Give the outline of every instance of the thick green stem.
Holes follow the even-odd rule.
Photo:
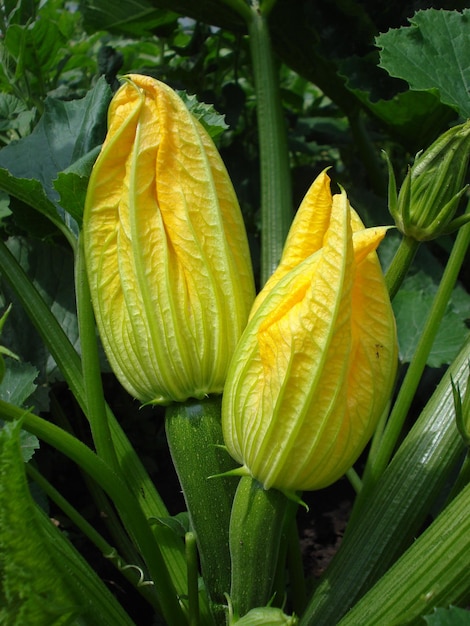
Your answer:
[[[415,624],[420,616],[431,613],[434,607],[444,607],[468,599],[470,592],[468,573],[470,557],[470,486],[468,485],[439,516],[400,559],[339,623],[339,626],[374,626],[378,624]]]
[[[464,447],[456,427],[451,378],[464,389],[468,378],[468,360],[470,356],[470,341],[468,341],[442,380],[429,402],[374,488],[369,493],[360,510],[355,509],[340,548],[318,585],[300,622],[301,626],[329,626],[336,623],[381,576],[414,540],[427,517],[431,508],[451,478],[461,460]]]
[[[253,67],[256,98],[261,172],[261,285],[263,285],[276,268],[281,258],[285,240],[292,221],[293,214],[289,159],[285,119],[283,114],[279,89],[279,75],[274,62],[266,17],[252,7],[248,27],[251,55]]]
[[[423,372],[436,335],[448,304],[470,243],[470,225],[461,228],[458,234],[421,336],[396,400],[379,444],[374,456],[370,456],[363,480],[363,490],[360,497],[366,497],[368,491],[385,469],[392,455],[400,435],[410,407]]]
[[[219,476],[235,468],[236,464],[222,447],[224,443],[221,424],[221,397],[213,397],[200,401],[195,401],[172,405],[167,408],[165,421],[168,443],[173,461],[184,495],[192,527],[195,533],[200,555],[202,573],[208,593],[213,605],[214,617],[217,623],[224,624],[226,599],[224,595],[230,591],[230,556],[228,542],[228,530],[232,503],[237,481],[234,477]]]
[[[230,547],[232,562],[232,582],[230,594],[235,617],[241,617],[253,608],[266,606],[271,598],[278,561],[280,543],[289,502],[286,496],[276,489],[265,490],[259,482],[249,476],[243,476],[239,483],[233,504],[230,525]]]

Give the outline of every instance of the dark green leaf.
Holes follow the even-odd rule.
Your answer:
[[[7,29],[4,41],[6,49],[17,62],[17,76],[27,72],[39,79],[56,65],[58,52],[67,41],[58,28],[56,23],[49,20],[37,20],[31,25],[26,26],[12,25]]]
[[[438,285],[431,277],[420,271],[404,281],[403,285],[393,301],[393,306],[397,322],[399,344],[400,350],[400,360],[405,363],[411,360],[423,330],[427,315],[431,307]],[[441,324],[427,362],[430,367],[438,367],[451,362],[458,352],[463,342],[470,333],[465,323],[470,305],[470,296],[460,287],[456,287]]]
[[[445,125],[447,121],[455,117],[454,111],[441,103],[436,90],[422,91],[398,90],[399,82],[388,79],[393,85],[386,87],[387,80],[383,78],[383,72],[375,66],[375,58],[365,60],[353,57],[341,62],[341,71],[347,78],[347,87],[376,117],[380,119],[399,136],[412,152],[416,152],[434,140],[437,131]],[[384,98],[384,93],[388,93],[389,97]]]
[[[53,184],[59,173],[68,168],[102,142],[105,133],[107,108],[112,94],[103,78],[96,85],[83,99],[70,102],[48,99],[46,103],[45,113],[31,135],[15,143],[10,144],[0,151],[0,187],[9,193],[38,210],[58,225],[76,234],[78,230],[77,223],[59,203],[58,193]]]
[[[76,316],[72,253],[67,249],[32,240],[16,239],[11,238],[8,243],[10,249],[32,281],[65,331],[74,346],[78,347],[78,329]],[[24,361],[30,362],[40,371],[40,382],[44,384],[60,376],[55,363],[20,305],[14,305],[12,311],[5,325],[2,341]],[[6,303],[15,302],[14,296],[2,279]]]
[[[38,370],[29,363],[19,362],[9,358],[3,380],[0,386],[0,398],[5,401],[18,406],[22,406],[35,390],[36,386],[34,382],[38,375]]]
[[[56,623],[57,618],[64,616],[78,616],[78,608],[76,599],[62,576],[58,575],[57,565],[51,557],[52,547],[38,526],[38,513],[29,493],[20,448],[19,434],[21,423],[5,425],[0,431],[0,483],[3,487],[0,491],[0,565],[1,569],[0,610],[0,623],[9,625],[32,624],[39,626]]]
[[[97,147],[72,164],[69,168],[60,173],[54,183],[54,188],[60,193],[60,205],[65,208],[68,214],[81,226],[89,178],[94,163],[100,151],[100,146]]]
[[[470,18],[470,9],[466,9],[462,12],[429,9],[417,12],[410,22],[411,26],[390,30],[376,38],[376,43],[381,48],[380,57],[380,66],[387,70],[391,75],[406,80],[413,90],[422,90],[438,93],[442,102],[456,109],[462,117],[470,117],[470,40],[469,36]]]
[[[64,626],[71,623],[82,623],[91,626],[133,626],[131,620],[95,573],[68,542],[61,533],[39,509],[34,502],[28,488],[20,446],[21,421],[6,424],[0,431],[0,623],[6,626]],[[84,621],[76,622],[80,615]]]
[[[118,3],[111,3],[107,0],[87,0],[82,3],[82,8],[87,26],[93,29],[137,35],[141,35],[159,29],[174,25],[178,16],[176,13],[156,8],[149,0],[122,0]]]

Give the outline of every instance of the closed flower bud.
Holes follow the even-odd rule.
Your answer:
[[[418,241],[431,240],[443,234],[447,234],[458,228],[470,219],[470,214],[454,218],[460,200],[467,188],[464,184],[470,156],[470,120],[465,123],[451,128],[437,139],[427,150],[418,154],[405,179],[397,197],[395,177],[389,161],[389,208],[399,230],[404,234]]]
[[[166,404],[222,392],[230,359],[246,323],[254,295],[252,271],[244,224],[233,188],[219,154],[207,133],[188,111],[179,96],[165,84],[146,76],[130,75],[111,101],[107,136],[90,178],[84,217],[84,246],[93,305],[104,348],[113,370],[124,387],[143,403]]]
[[[287,616],[280,608],[270,607],[253,608],[239,620],[231,621],[229,625],[238,626],[295,626],[298,624],[298,620],[296,616]]]
[[[240,472],[250,474],[267,488],[274,487],[287,493],[322,488],[332,483],[348,470],[366,445],[389,399],[396,371],[397,345],[394,316],[375,249],[385,234],[386,228],[365,228],[358,216],[351,208],[345,193],[331,196],[328,176],[323,172],[313,184],[300,207],[290,231],[279,267],[267,283],[255,302],[249,323],[236,350],[229,372],[224,393],[222,418],[225,442],[229,452],[242,466]]]

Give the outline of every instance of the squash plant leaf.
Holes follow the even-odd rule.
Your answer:
[[[450,608],[436,608],[433,613],[423,618],[428,626],[470,626],[470,611],[453,606],[448,607]]]
[[[88,29],[104,30],[116,33],[138,36],[144,35],[159,29],[167,32],[173,28],[178,17],[177,13],[156,8],[150,0],[122,0],[118,3],[111,4],[106,0],[88,0],[80,5]]]
[[[29,623],[38,626],[64,626],[78,621],[91,626],[133,626],[132,621],[99,578],[62,534],[35,504],[29,490],[20,449],[21,420],[14,423],[7,423],[0,430],[0,541],[0,623],[6,626],[22,626]]]
[[[400,360],[403,364],[411,361],[420,338],[438,286],[431,276],[420,271],[405,280],[400,290],[394,299],[393,306],[397,322]],[[470,333],[466,324],[470,305],[470,296],[462,287],[457,286],[454,290],[448,306],[432,347],[427,363],[431,367],[438,367],[452,362],[461,347],[462,343]]]
[[[71,232],[76,236],[81,218],[74,202],[70,216],[67,205],[59,203],[59,194],[53,183],[59,174],[86,155],[102,142],[105,133],[107,108],[111,97],[111,91],[102,77],[83,99],[66,102],[51,98],[46,99],[44,113],[31,135],[8,145],[0,151],[0,188],[42,213],[64,232]]]
[[[36,386],[34,382],[38,374],[38,370],[30,364],[11,359],[9,359],[6,368],[4,377],[0,385],[0,398],[5,401],[18,406],[22,406],[35,390]]]
[[[51,555],[51,546],[42,534],[38,520],[39,513],[30,496],[24,471],[24,466],[20,451],[20,422],[12,424],[7,424],[0,430],[0,483],[3,487],[0,491],[0,571],[1,577],[0,600],[0,623],[9,625],[32,624],[42,625],[62,623],[66,624],[79,613],[77,600],[66,586],[65,578],[61,576]]]
[[[79,350],[79,337],[76,311],[73,268],[73,254],[69,248],[30,238],[11,237],[7,244],[10,251],[17,260],[60,324],[74,346]],[[39,372],[38,383],[43,388],[55,380],[61,380],[62,376],[53,358],[17,299],[13,290],[2,275],[0,283],[3,299],[6,304],[13,303],[12,311],[7,320],[2,338],[11,350],[23,361],[31,363]],[[36,393],[34,400],[35,409],[46,410],[44,406],[37,407],[39,398]]]
[[[380,67],[384,68],[392,76],[406,80],[412,90],[427,91],[437,94],[441,101],[455,109],[464,118],[470,117],[470,39],[468,35],[470,24],[470,9],[466,9],[462,12],[429,9],[424,11],[418,11],[410,21],[410,26],[391,30],[376,37],[376,43],[380,49]]]

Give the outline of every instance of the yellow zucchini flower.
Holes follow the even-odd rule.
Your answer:
[[[267,489],[273,487],[288,493],[325,487],[341,477],[354,463],[369,439],[389,399],[395,377],[397,361],[397,344],[395,322],[383,275],[375,250],[385,234],[387,227],[366,228],[349,204],[346,193],[331,195],[328,176],[324,171],[314,182],[303,201],[291,227],[280,264],[255,301],[249,321],[235,353],[228,375],[223,399],[222,420],[225,442],[229,452],[242,466],[240,472],[251,475]]]
[[[112,99],[108,116],[108,133],[90,179],[86,202],[83,231],[86,263],[95,315],[103,345],[111,367],[123,386],[142,403],[165,404],[222,392],[231,356],[246,324],[254,296],[254,283],[244,223],[232,185],[217,149],[199,122],[191,115],[178,95],[165,84],[147,76],[130,75]]]

